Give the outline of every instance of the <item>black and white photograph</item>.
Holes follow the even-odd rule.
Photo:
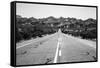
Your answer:
[[[95,6],[91,6],[65,5],[51,4],[33,3],[16,3],[16,18],[15,22],[16,28],[15,27],[16,34],[15,38],[16,54],[16,65],[20,66],[23,65],[42,65],[42,64],[46,65],[50,64],[71,63],[90,62],[96,62],[97,60],[97,7]]]

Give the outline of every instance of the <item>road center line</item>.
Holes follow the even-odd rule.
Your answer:
[[[61,55],[61,49],[59,52],[59,48],[61,43],[61,38],[58,38],[58,40],[56,52],[55,54],[54,63],[57,63],[58,55],[62,56]]]
[[[59,56],[61,56],[61,50],[59,50]]]
[[[59,48],[59,42],[58,42],[56,51],[54,61],[54,63],[57,63],[57,60]]]

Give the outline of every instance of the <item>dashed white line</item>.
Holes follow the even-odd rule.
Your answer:
[[[61,50],[59,50],[59,56],[61,56]]]
[[[56,51],[54,61],[54,63],[57,63],[58,55],[61,56],[61,50],[59,50],[59,49],[61,42],[61,38],[58,38],[58,42]]]
[[[57,63],[57,60],[59,48],[59,43],[58,41],[56,52],[54,60],[54,63]]]

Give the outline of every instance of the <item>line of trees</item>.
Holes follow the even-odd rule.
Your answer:
[[[74,36],[79,36],[84,39],[96,39],[97,37],[97,21],[94,19],[90,19],[92,18],[85,20],[78,20],[74,19],[74,21],[70,22],[73,24],[69,24],[69,25],[67,28],[66,26],[64,27],[62,32],[66,34],[70,34]],[[73,23],[73,22],[74,22],[75,23]]]
[[[45,35],[55,33],[57,31],[57,27],[51,26],[51,24],[44,23],[43,21],[37,19],[32,17],[33,18],[24,18],[18,15],[15,17],[17,18],[16,21],[16,42],[19,42],[21,40],[27,40],[32,38],[41,37]]]
[[[20,15],[16,15],[16,42],[19,42],[21,40],[27,40],[32,38],[41,37],[48,34],[52,34],[57,32],[59,28],[60,29],[61,29],[62,32],[66,34],[70,34],[74,36],[79,36],[83,38],[90,39],[96,39],[97,37],[97,31],[96,29],[97,25],[97,21],[94,19],[88,18],[90,19],[84,20],[73,18],[65,18],[61,17],[59,18],[55,18],[52,16],[45,18],[37,19],[33,17],[29,18],[21,17]]]

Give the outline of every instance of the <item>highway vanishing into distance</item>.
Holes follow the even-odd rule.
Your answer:
[[[96,59],[96,42],[92,43],[86,41],[78,38],[73,37],[69,35],[63,33],[59,30],[57,33],[49,35],[39,38],[35,40],[34,39],[30,40],[29,41],[24,43],[16,44],[17,45],[16,50],[16,64],[19,65],[37,64],[43,64],[56,63],[71,62],[89,61],[95,61]]]

